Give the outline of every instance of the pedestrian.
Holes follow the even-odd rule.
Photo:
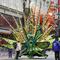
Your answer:
[[[9,58],[13,58],[12,57],[13,45],[8,45],[8,54]]]
[[[55,54],[55,60],[60,60],[59,57],[59,52],[60,48],[59,44],[60,46],[58,37],[55,37],[55,40],[53,41],[52,48]]]
[[[21,49],[21,44],[18,40],[17,42],[17,45],[15,51],[16,49],[16,55],[15,59],[18,59]]]

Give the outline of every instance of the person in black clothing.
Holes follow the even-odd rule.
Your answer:
[[[8,49],[8,52],[9,58],[12,58],[12,49]]]
[[[21,49],[21,44],[18,40],[17,43],[17,45],[15,51],[16,49],[16,55],[15,59],[17,60],[19,56]]]

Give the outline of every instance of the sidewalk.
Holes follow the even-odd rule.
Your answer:
[[[34,59],[30,59],[26,56],[22,56],[21,59],[19,56],[19,60],[54,60],[54,53],[52,51],[48,51],[46,52],[48,55],[47,59],[43,59],[45,58],[41,59],[40,57],[35,56]],[[6,52],[4,56],[3,54],[4,54],[3,52],[1,57],[0,55],[0,60],[15,60],[14,57],[15,57],[14,54],[12,58],[8,58],[8,56]]]

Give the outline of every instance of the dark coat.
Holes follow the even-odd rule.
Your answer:
[[[60,51],[60,44],[58,40],[55,40],[52,45],[53,52],[54,51]]]

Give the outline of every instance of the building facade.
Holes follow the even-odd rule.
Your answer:
[[[0,12],[6,14],[10,15],[17,16],[17,13],[21,14],[23,11],[23,0],[0,0]],[[19,15],[18,14],[18,16],[19,16]]]
[[[3,13],[6,18],[7,15],[7,20],[8,20],[12,23],[10,24],[14,24],[11,22],[13,22],[13,18],[10,16],[21,17],[23,13],[23,3],[24,1],[26,5],[25,8],[28,8],[29,6],[29,1],[33,3],[35,3],[35,5],[37,5],[40,9],[40,14],[46,14],[51,0],[0,0],[0,13]],[[6,27],[8,26],[9,27],[5,20],[0,16],[0,27],[5,26],[3,27],[7,26]],[[54,0],[54,3],[57,4],[58,3],[57,0]]]

